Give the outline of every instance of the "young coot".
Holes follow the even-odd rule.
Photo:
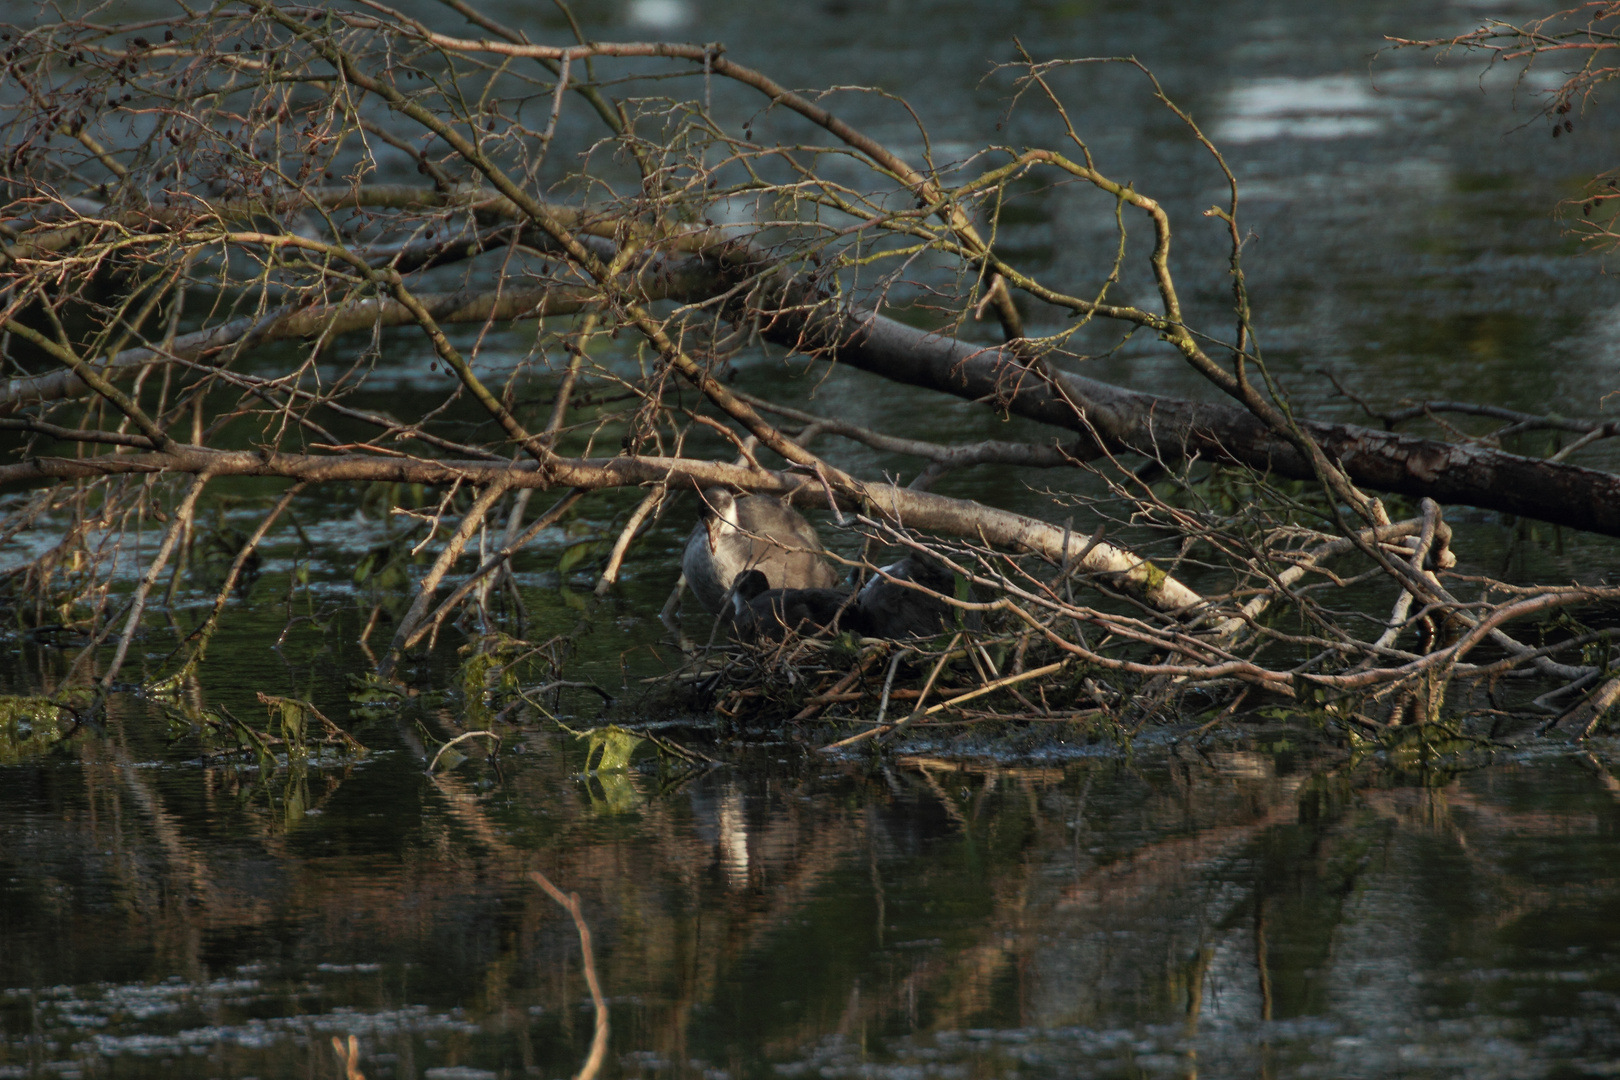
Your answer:
[[[732,622],[736,638],[743,641],[780,642],[792,632],[804,636],[835,634],[839,631],[840,616],[848,616],[849,593],[834,588],[770,588],[765,574],[757,569],[748,569],[738,576],[732,590]]]
[[[947,601],[899,583],[908,580],[947,597],[955,597],[956,579],[954,571],[930,560],[908,556],[888,566],[868,580],[856,597],[854,627],[865,636],[892,639],[931,637],[957,629],[956,611]],[[969,612],[967,621],[970,625],[976,622],[976,613]]]

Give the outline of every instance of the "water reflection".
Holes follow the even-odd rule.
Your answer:
[[[692,21],[693,15],[690,5],[682,0],[631,0],[626,11],[626,22],[632,27],[656,33],[668,33],[682,29]]]
[[[522,875],[535,866],[584,897],[613,1011],[613,1073],[652,1076],[1009,1076],[1025,1072],[1097,1075],[1531,1075],[1608,1060],[1620,1046],[1620,933],[1610,916],[1620,898],[1620,786],[1602,757],[1519,759],[1479,771],[1406,775],[1339,755],[1263,745],[1139,748],[1133,761],[1107,755],[1036,768],[907,757],[883,767],[766,758],[752,768],[692,772],[651,762],[623,777],[633,804],[605,805],[572,742],[531,732],[520,752],[428,780],[405,747],[307,769],[300,777],[88,742],[46,768],[9,767],[0,779],[0,976],[0,1075],[335,1073],[328,1035],[358,1033],[370,1076],[412,1076],[441,1067],[560,1077],[578,1066],[592,1022],[571,925]]]
[[[1260,78],[1231,90],[1225,113],[1211,134],[1219,143],[1245,143],[1280,138],[1329,139],[1378,134],[1385,130],[1387,105],[1374,97],[1365,78],[1356,74],[1306,78]]]

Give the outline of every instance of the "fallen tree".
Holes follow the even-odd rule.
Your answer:
[[[1291,479],[1315,479],[1311,461],[1264,421],[1234,404],[1186,400],[1137,391],[1045,366],[1033,367],[1017,348],[972,345],[950,336],[923,331],[866,309],[792,296],[771,295],[761,333],[766,340],[906,384],[988,403],[1016,415],[1080,433],[1086,442],[1066,448],[1075,461],[1093,461],[1105,452],[1233,463]],[[1481,508],[1620,537],[1620,475],[1553,460],[1525,457],[1487,445],[1449,442],[1358,426],[1305,420],[1300,425],[1354,483],[1374,490]],[[294,306],[177,338],[163,354],[142,346],[128,349],[107,361],[102,374],[110,379],[130,377],[156,363],[201,360],[270,341],[373,332],[376,328],[415,324],[415,315],[399,301],[363,300],[334,309]],[[479,290],[419,297],[423,307],[440,325],[477,324],[578,314],[593,303],[583,288]],[[726,261],[695,258],[660,267],[642,298],[699,302],[734,288],[740,275],[724,273]],[[0,416],[32,404],[93,392],[71,368],[8,381],[0,391]],[[1516,414],[1509,417],[1517,427],[1557,427],[1594,441],[1620,432],[1620,421],[1581,421]]]
[[[1074,150],[991,148],[968,165],[918,168],[818,104],[704,46],[637,43],[536,44],[454,0],[449,2],[488,37],[450,35],[374,3],[335,9],[250,0],[198,20],[186,14],[119,31],[72,18],[7,37],[6,197],[0,258],[7,380],[0,388],[0,427],[13,441],[0,486],[33,489],[0,529],[61,529],[61,542],[4,572],[23,627],[58,620],[84,638],[68,677],[112,690],[164,570],[191,543],[196,510],[214,479],[243,476],[294,484],[301,499],[333,485],[405,482],[445,489],[435,508],[399,507],[444,541],[400,613],[383,674],[457,618],[481,641],[523,610],[509,560],[593,491],[642,490],[600,576],[609,589],[628,548],[675,490],[723,485],[821,508],[862,547],[846,559],[857,576],[875,571],[875,550],[908,550],[949,565],[964,588],[945,600],[978,615],[933,651],[872,641],[796,715],[839,714],[883,739],[988,697],[1004,717],[1143,716],[1190,700],[1234,711],[1252,690],[1321,705],[1337,722],[1372,731],[1470,713],[1467,700],[1447,713],[1447,687],[1522,676],[1536,686],[1517,714],[1587,729],[1619,693],[1596,628],[1533,646],[1508,634],[1506,624],[1620,597],[1601,585],[1541,587],[1456,575],[1440,503],[1460,503],[1620,536],[1620,476],[1567,463],[1297,416],[1255,343],[1242,267],[1236,181],[1204,134],[1141,74],[1231,187],[1230,203],[1207,212],[1229,231],[1235,329],[1227,336],[1187,324],[1171,265],[1171,219],[1149,195],[1109,177],[1071,128]],[[1067,434],[1045,442],[933,443],[879,431],[731,387],[721,372],[758,343],[1035,420]],[[1099,194],[1116,213],[1118,252],[1090,293],[1056,287],[1001,255],[995,217],[1027,180],[1052,174]],[[1109,385],[1064,369],[1078,330],[1098,321],[1155,334],[1225,399],[1193,402]],[[1093,522],[1059,524],[924,490],[948,471],[987,465],[1062,469],[1069,500]],[[394,361],[384,328],[413,327],[452,386],[438,406],[404,418],[366,402],[369,384]],[[653,87],[676,75],[729,81],[759,95],[760,111],[731,121],[704,101],[625,95],[592,66],[612,63]],[[812,448],[826,434],[927,462],[911,486],[850,474]],[[739,684],[721,711],[829,655],[812,639],[720,669]],[[190,678],[249,557],[294,495],[284,496],[236,552],[223,590],[177,662]],[[123,534],[149,514],[167,525],[132,592],[112,588]],[[907,718],[886,719],[902,655],[935,657]],[[1062,112],[1047,63],[1028,58],[1007,72],[1015,94]],[[1381,610],[1347,617],[1325,595],[1375,583],[1390,595]],[[1614,424],[1513,416],[1510,425],[1578,431],[1580,447],[1614,435]],[[503,507],[505,533],[442,599],[439,591]],[[535,322],[524,356],[491,363],[499,326]],[[1211,498],[1211,477],[1235,470],[1254,497],[1234,508]],[[964,342],[961,328],[993,313],[1005,343]],[[1070,321],[1044,337],[1025,327],[1026,311],[1062,313]],[[528,491],[556,489],[563,498],[525,527]],[[1392,522],[1378,492],[1421,499],[1416,515]],[[1132,274],[1157,298],[1151,307],[1112,298]],[[578,99],[606,136],[579,136],[570,103]],[[713,663],[700,657],[696,682],[714,688]],[[1093,604],[1074,599],[1076,580],[1098,588]],[[1310,481],[1303,494],[1275,490],[1277,479]],[[1326,564],[1345,556],[1365,564],[1348,574]]]

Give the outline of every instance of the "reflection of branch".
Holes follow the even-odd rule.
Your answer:
[[[345,1071],[345,1080],[365,1080],[365,1075],[359,1070],[359,1046],[357,1036],[349,1034],[346,1045],[337,1035],[332,1036],[332,1044],[335,1052],[343,1063]]]
[[[605,1057],[606,1046],[610,1028],[607,1004],[602,993],[595,965],[590,930],[582,915],[578,893],[563,894],[541,871],[535,870],[528,875],[549,894],[548,895],[568,912],[574,921],[580,941],[585,975],[595,1010],[595,1032],[587,1059],[574,1080],[592,1080],[598,1072]]]

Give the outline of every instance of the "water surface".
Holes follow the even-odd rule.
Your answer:
[[[116,733],[26,770],[12,767],[0,792],[0,914],[0,1070],[22,1075],[335,1075],[330,1035],[360,1035],[369,1076],[571,1076],[588,1044],[591,1016],[572,923],[523,876],[534,867],[583,897],[615,1026],[606,1075],[659,1077],[1368,1076],[1604,1075],[1620,1049],[1620,877],[1620,790],[1607,744],[1584,754],[1451,755],[1429,763],[1358,760],[1283,731],[1200,745],[1157,738],[1122,756],[1113,745],[1080,745],[1040,766],[901,755],[882,763],[814,761],[766,750],[733,767],[584,776],[576,743],[541,731],[513,737],[497,764],[471,760],[447,776],[426,778],[407,738],[372,729],[370,756],[264,772],[156,747],[134,714],[115,719]]]

